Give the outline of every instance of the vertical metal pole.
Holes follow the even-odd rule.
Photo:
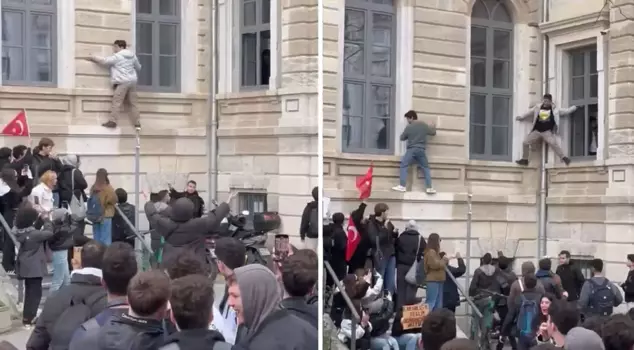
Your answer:
[[[546,238],[546,191],[547,182],[546,163],[547,152],[546,149],[546,144],[544,143],[541,148],[541,159],[540,176],[539,217],[538,247],[538,254],[537,259],[539,259],[546,254],[547,239]]]
[[[209,75],[210,79],[208,102],[208,106],[210,110],[209,122],[207,131],[208,139],[208,162],[209,166],[208,173],[209,178],[208,199],[209,206],[217,196],[217,184],[218,168],[217,164],[218,150],[218,139],[217,135],[218,121],[218,112],[216,96],[218,92],[218,25],[219,13],[218,8],[219,4],[219,0],[213,0],[210,10],[210,31],[211,35],[210,42],[210,58],[209,67],[212,69]]]
[[[135,209],[135,229],[139,232],[139,222],[140,200],[140,130],[138,127],[135,131],[136,140],[135,153]],[[140,270],[143,266],[143,253],[142,242],[136,238],[135,243],[135,253],[137,261],[137,265]]]
[[[467,197],[467,207],[468,205],[466,228],[466,254],[465,252],[466,260],[466,270],[465,277],[466,289],[468,289],[470,283],[471,263],[472,229],[472,199],[473,195],[470,188]],[[467,314],[470,314],[469,309],[470,304],[467,304]],[[470,326],[471,318],[468,318],[469,324],[469,328]]]

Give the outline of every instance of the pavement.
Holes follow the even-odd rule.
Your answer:
[[[17,349],[22,350],[26,349],[26,344],[30,335],[33,329],[27,330],[20,326],[16,326],[13,330],[6,333],[0,334],[0,341],[7,341],[14,345]],[[218,304],[223,297],[224,296],[225,286],[223,281],[216,281],[214,287],[214,291],[216,304]]]

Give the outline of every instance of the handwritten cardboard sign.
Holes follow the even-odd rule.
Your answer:
[[[427,304],[418,304],[412,305],[403,306],[403,315],[401,319],[401,322],[403,330],[419,329],[422,325],[423,321],[430,311]]]

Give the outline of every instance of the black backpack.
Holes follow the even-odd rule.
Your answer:
[[[387,298],[382,298],[382,303],[381,307],[378,311],[374,312],[369,315],[370,323],[372,325],[371,336],[376,337],[381,336],[387,333],[390,328],[390,320],[394,314],[394,305],[392,301]]]
[[[615,301],[615,296],[610,286],[610,281],[606,279],[600,284],[596,281],[592,279],[588,279],[589,283],[591,283],[592,287],[592,291],[589,300],[589,313],[593,315],[610,316],[613,312],[614,305]]]
[[[316,207],[311,209],[310,215],[309,228],[309,232],[307,233],[307,237],[310,238],[318,238],[318,231],[319,225],[323,224],[319,221],[318,208]]]
[[[97,315],[103,308],[95,306],[101,302],[105,308],[107,300],[107,295],[105,290],[99,290],[82,299],[78,297],[72,297],[70,304],[57,319],[50,333],[51,337],[50,350],[65,350],[69,348],[70,342],[75,331],[83,324]]]

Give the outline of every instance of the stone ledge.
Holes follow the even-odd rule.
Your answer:
[[[135,130],[132,126],[122,125],[115,129],[108,129],[98,125],[57,125],[35,124],[30,124],[31,134],[36,135],[46,135],[54,137],[66,136],[67,137],[89,137],[93,136],[104,137],[135,137]],[[182,137],[206,137],[206,127],[181,128],[175,129],[157,129],[142,127],[140,134],[141,137],[159,137],[163,136]],[[147,121],[146,124],[151,124],[151,121]]]
[[[282,136],[290,136],[294,137],[309,136],[318,136],[318,126],[296,126],[286,127],[282,126],[260,127],[248,127],[240,128],[218,129],[218,136],[220,137],[235,138],[249,136],[270,137],[272,138]]]
[[[614,205],[625,205],[634,204],[634,196],[616,196],[594,195],[585,195],[583,196],[549,196],[547,199],[547,204],[555,206],[566,205],[595,205],[599,204],[607,206]]]
[[[392,163],[397,169],[402,156],[398,155],[361,154],[345,153],[338,153],[325,152],[324,157],[324,162],[340,162],[363,163],[368,165],[373,162],[376,165],[392,165],[390,164],[379,164],[382,163]],[[528,169],[531,170],[538,170],[538,167],[534,166],[530,166],[526,167],[520,166],[513,162],[492,161],[474,160],[466,160],[462,158],[434,157],[433,155],[428,155],[429,162],[433,164],[456,165],[461,165],[475,167],[489,167],[513,169],[520,171]]]
[[[54,87],[17,86],[0,86],[0,94],[18,94],[39,95],[62,96],[112,96],[112,91],[108,89],[84,89],[80,88],[70,89]],[[140,99],[173,99],[175,100],[190,99],[196,100],[207,99],[208,94],[200,93],[175,93],[149,92],[139,91],[138,94]]]
[[[268,89],[250,90],[217,94],[216,97],[219,100],[245,99],[249,98],[266,97],[278,97],[288,95],[311,94],[318,94],[318,88],[297,86],[292,88]]]
[[[394,191],[373,191],[371,199],[374,202],[382,200],[391,201],[422,203],[428,202],[437,203],[467,203],[469,194],[467,193],[460,193],[440,192],[434,195],[429,195],[423,192],[407,192],[403,193]],[[537,196],[531,195],[513,195],[501,196],[482,194],[473,194],[471,202],[476,203],[506,204],[529,205],[533,205],[537,204]],[[325,188],[323,194],[332,200],[357,201],[358,193],[356,190],[336,190]]]

